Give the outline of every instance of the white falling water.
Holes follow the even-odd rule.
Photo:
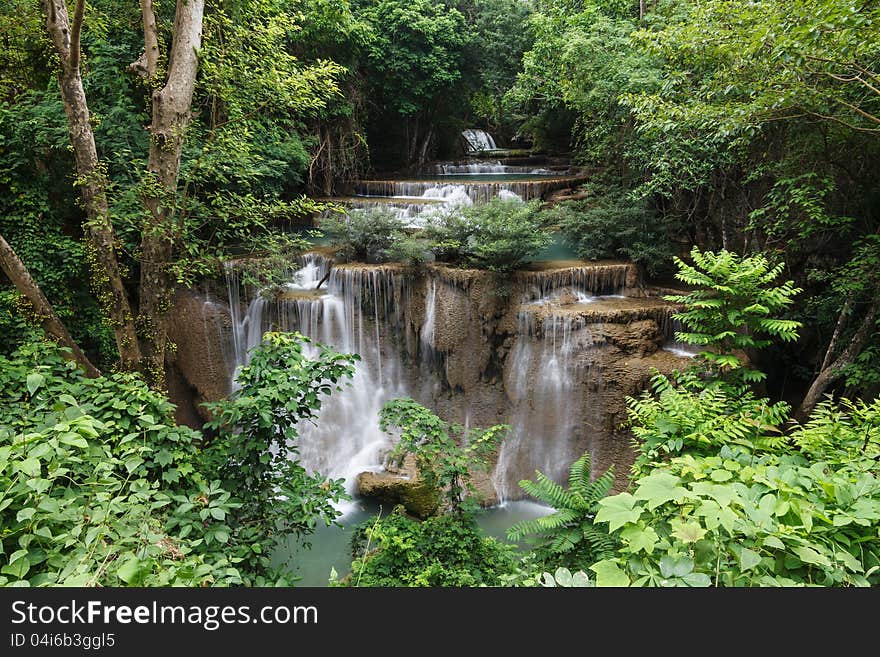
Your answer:
[[[511,434],[502,444],[492,479],[499,502],[523,496],[517,482],[523,478],[533,478],[536,469],[557,481],[564,481],[567,466],[579,456],[574,448],[573,441],[581,421],[580,404],[572,402],[571,396],[577,388],[576,377],[579,365],[575,356],[584,346],[582,336],[576,339],[572,318],[550,315],[540,322],[532,311],[524,310],[519,313],[516,343],[509,357],[511,361],[506,376],[506,389],[513,405],[513,411],[510,420]]]
[[[333,478],[344,478],[347,491],[353,494],[357,473],[369,470],[380,470],[386,452],[391,447],[390,438],[379,429],[379,412],[387,400],[408,395],[398,371],[399,359],[383,357],[383,342],[379,327],[392,305],[394,287],[398,282],[394,273],[386,270],[334,268],[327,282],[326,293],[315,295],[317,285],[327,272],[328,262],[320,256],[306,254],[293,282],[287,286],[292,298],[270,302],[258,296],[250,302],[244,317],[240,317],[237,280],[229,283],[237,362],[241,365],[248,364],[248,351],[260,343],[264,332],[271,330],[298,331],[319,343],[332,346],[342,353],[358,353],[361,357],[350,385],[326,398],[315,423],[304,422],[298,427],[299,437],[297,443],[302,464],[308,470]],[[315,357],[319,351],[313,344],[305,349],[306,356]]]
[[[433,174],[443,176],[480,175],[510,175],[527,174],[541,176],[554,174],[552,170],[545,168],[502,164],[500,160],[493,161],[480,161],[465,163],[446,162],[434,164]]]
[[[699,346],[683,342],[676,339],[676,333],[686,330],[681,321],[670,317],[662,327],[663,332],[666,338],[662,348],[667,351],[679,357],[686,358],[695,358],[701,350]]]
[[[467,129],[462,132],[462,135],[466,141],[470,150],[475,152],[478,151],[497,150],[497,146],[492,136],[488,133],[479,129]]]
[[[500,199],[507,201],[518,201],[522,202],[523,198],[519,195],[512,191],[503,189],[498,192],[497,197]]]
[[[425,301],[425,320],[420,332],[420,340],[422,348],[422,353],[427,356],[433,353],[435,341],[435,330],[436,326],[435,322],[437,299],[437,282],[435,277],[429,277],[426,282],[427,290]]]

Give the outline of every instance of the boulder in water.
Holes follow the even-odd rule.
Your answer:
[[[395,505],[400,504],[404,506],[409,513],[419,518],[424,519],[435,514],[440,506],[440,500],[437,490],[428,484],[416,474],[412,475],[404,471],[398,472],[387,471],[375,472],[368,471],[360,473],[357,478],[357,490],[360,495],[374,498],[383,502]]]

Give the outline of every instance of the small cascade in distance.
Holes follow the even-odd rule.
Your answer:
[[[489,133],[483,130],[470,128],[465,130],[461,133],[468,146],[469,152],[476,152],[497,150],[498,148],[494,139]]]

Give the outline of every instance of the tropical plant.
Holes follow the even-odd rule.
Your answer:
[[[541,220],[546,225],[559,227],[566,242],[572,247],[579,258],[590,260],[624,257],[645,267],[648,274],[653,276],[667,271],[676,249],[671,237],[673,225],[668,217],[657,216],[645,198],[634,197],[621,188],[591,185],[586,188],[591,194],[591,198],[574,201],[564,201],[540,213]]]
[[[880,525],[880,483],[875,460],[867,455],[844,462],[832,460],[806,461],[799,453],[757,455],[741,447],[723,447],[716,456],[680,456],[635,482],[634,491],[603,499],[595,521],[608,524],[609,530],[622,541],[620,555],[593,565],[592,570],[613,573],[623,585],[682,585],[669,579],[669,573],[681,572],[684,585],[767,586],[792,585],[876,585],[880,580],[880,553],[874,539]],[[667,565],[685,560],[688,568]]]
[[[298,459],[298,423],[315,420],[327,396],[341,388],[341,382],[352,375],[357,356],[340,354],[299,334],[265,333],[260,347],[253,351],[248,365],[237,372],[238,389],[226,400],[206,405],[213,418],[205,426],[219,433],[201,457],[206,467],[218,477],[227,490],[234,491],[240,506],[230,517],[229,549],[245,553],[253,570],[267,576],[273,572],[267,555],[277,537],[295,534],[307,538],[320,522],[331,525],[339,514],[333,503],[347,498],[341,480],[332,480],[306,470]]]
[[[342,583],[349,586],[399,586],[416,587],[447,586],[459,587],[496,586],[502,584],[502,577],[513,572],[516,562],[513,555],[513,547],[483,534],[471,514],[434,516],[423,521],[412,520],[399,509],[387,517],[366,521],[352,538],[352,572]]]
[[[567,490],[537,470],[534,481],[524,480],[519,482],[521,488],[529,495],[554,508],[554,513],[534,519],[518,522],[507,530],[508,540],[517,541],[530,536],[532,541],[537,543],[533,550],[539,562],[549,565],[583,568],[614,553],[618,542],[604,529],[595,525],[593,521],[598,508],[598,502],[606,496],[611,488],[614,476],[612,467],[591,482],[591,459],[589,453],[585,453],[571,465]]]
[[[488,459],[504,438],[509,428],[505,425],[497,425],[487,429],[467,428],[459,424],[445,422],[432,412],[411,399],[402,398],[386,402],[380,413],[380,428],[384,431],[396,429],[400,438],[388,458],[401,466],[407,455],[413,455],[420,476],[426,486],[433,488],[444,498],[446,507],[456,515],[460,515],[471,506],[476,492],[472,479],[474,470],[487,470]]]
[[[756,398],[752,391],[721,386],[708,386],[693,372],[682,373],[676,372],[670,377],[657,373],[652,377],[650,388],[636,398],[627,397],[628,424],[633,434],[637,456],[632,467],[633,476],[639,477],[661,460],[684,453],[710,455],[726,445],[741,445],[751,449],[775,451],[785,448],[787,442],[782,428],[789,418],[790,406],[784,402],[771,403],[767,398]]]
[[[318,220],[318,228],[329,237],[332,245],[342,260],[371,263],[384,262],[391,258],[391,250],[394,244],[403,238],[403,223],[390,210],[383,208],[374,209],[353,209],[345,213],[333,213]]]
[[[524,203],[515,199],[496,198],[486,203],[455,208],[438,214],[426,229],[427,236],[432,241],[435,254],[439,260],[490,270],[501,274],[510,271],[547,246],[552,238],[544,229],[538,214],[539,203],[535,201]]]
[[[134,376],[124,374],[88,379],[52,343],[26,343],[9,358],[0,357],[0,565],[0,585],[149,586],[237,585],[247,581],[246,566],[237,555],[228,553],[226,543],[231,532],[226,518],[239,504],[215,481],[199,472],[197,457],[200,433],[173,424],[173,406]]]
[[[788,342],[798,339],[799,321],[778,318],[778,314],[787,309],[801,290],[790,281],[774,286],[775,281],[785,268],[783,264],[771,265],[763,254],[743,257],[725,250],[702,252],[695,246],[690,254],[694,264],[690,265],[676,257],[675,262],[678,267],[677,279],[698,289],[686,294],[665,296],[666,300],[685,305],[684,310],[673,316],[684,324],[686,331],[676,332],[676,340],[708,348],[697,355],[714,375],[734,383],[747,383],[764,380],[767,374],[746,365],[743,353],[770,345],[773,338]]]

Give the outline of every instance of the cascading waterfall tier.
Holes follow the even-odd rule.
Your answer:
[[[488,175],[525,175],[523,174],[546,176],[555,173],[550,168],[503,164],[499,159],[492,161],[462,162],[449,162],[437,163],[430,172],[437,176]],[[563,167],[564,171],[569,167]]]
[[[530,177],[525,176],[520,180],[474,180],[447,182],[440,180],[362,180],[354,184],[355,195],[367,197],[420,198],[430,198],[441,199],[449,197],[453,192],[452,188],[460,188],[472,203],[485,203],[505,192],[516,195],[524,201],[542,197],[549,192],[585,182],[587,178],[576,176],[552,176]]]
[[[391,398],[408,395],[400,370],[401,362],[387,327],[395,325],[406,302],[406,281],[395,266],[355,267],[333,266],[324,289],[317,286],[327,273],[331,262],[317,254],[305,254],[283,293],[271,300],[255,293],[242,314],[241,284],[234,264],[226,268],[235,333],[235,352],[238,365],[247,365],[250,350],[260,343],[265,332],[270,330],[297,331],[317,342],[335,347],[339,352],[360,354],[350,385],[334,393],[324,403],[315,424],[303,423],[299,428],[298,448],[304,468],[330,477],[345,479],[349,492],[353,492],[355,478],[360,472],[379,469],[385,453],[390,446],[388,436],[379,430],[379,410]],[[312,344],[306,348],[306,356],[317,356],[317,348]]]
[[[621,295],[628,288],[636,288],[638,281],[638,268],[630,263],[596,264],[578,264],[554,266],[550,262],[544,269],[532,271],[517,271],[513,279],[524,289],[524,300],[546,299],[562,289],[569,289],[587,295]]]
[[[318,253],[303,255],[291,268],[289,285],[269,299],[242,285],[241,262],[226,266],[236,363],[248,364],[248,351],[258,344],[266,330],[298,331],[318,342],[361,356],[352,385],[330,396],[315,425],[300,426],[299,451],[305,467],[331,477],[344,478],[351,493],[360,472],[380,469],[393,440],[379,430],[379,411],[389,399],[409,395],[448,420],[482,426],[503,423],[511,425],[511,433],[501,448],[491,476],[478,485],[491,501],[523,497],[517,482],[539,470],[562,482],[570,463],[588,449],[603,467],[622,458],[625,467],[628,442],[614,433],[625,412],[621,407],[623,395],[632,393],[652,368],[681,360],[659,348],[676,307],[655,297],[620,297],[635,285],[638,275],[632,264],[559,261],[514,274],[512,295],[498,297],[492,273],[431,264],[418,276],[397,265],[335,265]]]
[[[497,146],[495,140],[488,132],[480,129],[466,129],[461,133],[470,151],[475,152],[492,150],[496,150]]]
[[[585,404],[572,402],[572,396],[593,372],[588,360],[583,358],[585,351],[593,349],[593,339],[588,327],[572,316],[567,317],[550,314],[541,317],[526,309],[518,313],[516,340],[505,369],[505,387],[512,406],[510,435],[501,445],[492,478],[496,494],[500,502],[523,496],[517,482],[524,478],[532,478],[536,469],[557,481],[564,481],[567,466],[579,456],[577,446],[584,414],[588,411]]]

